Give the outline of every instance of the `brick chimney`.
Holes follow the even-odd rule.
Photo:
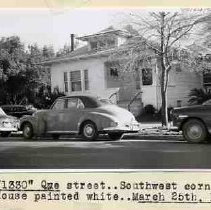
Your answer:
[[[74,51],[74,34],[72,34],[70,35],[71,39],[71,52]]]

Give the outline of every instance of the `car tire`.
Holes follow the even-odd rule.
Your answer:
[[[58,140],[60,136],[59,134],[52,134],[52,138],[55,140]]]
[[[84,139],[89,140],[95,140],[98,136],[98,131],[96,125],[91,121],[87,121],[83,124],[82,128],[82,132],[81,132]]]
[[[190,119],[182,126],[183,136],[189,143],[200,143],[205,141],[207,137],[208,133],[206,128],[204,124],[204,123],[199,120],[195,119]]]
[[[1,137],[7,137],[12,133],[10,132],[2,132],[1,135]]]
[[[24,139],[32,139],[33,135],[34,135],[33,130],[33,128],[31,124],[30,123],[26,123],[25,125],[24,123],[23,130],[23,135]]]
[[[108,135],[111,140],[117,140],[121,139],[121,138],[123,134],[121,133],[109,133]]]

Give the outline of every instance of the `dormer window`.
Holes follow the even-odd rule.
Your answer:
[[[107,40],[107,46],[110,47],[114,47],[115,45],[115,40],[114,39],[111,39]]]
[[[111,48],[117,47],[123,44],[127,39],[131,37],[130,33],[129,33],[126,31],[112,28],[114,27],[110,27],[108,28],[103,30],[95,34],[79,37],[77,39],[88,42],[89,46],[89,50],[93,51],[100,50],[105,50]]]
[[[98,42],[98,46],[100,46],[97,48],[102,49],[106,48],[106,40],[101,40]]]
[[[112,38],[107,39],[105,38],[101,38],[103,39],[99,39],[96,41],[90,41],[90,46],[91,50],[101,50],[110,48],[115,47],[115,38],[110,39]]]
[[[89,43],[91,44],[90,45],[92,50],[96,50],[97,48],[97,41],[93,41]]]

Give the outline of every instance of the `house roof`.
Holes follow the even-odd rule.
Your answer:
[[[62,57],[57,57],[53,59],[46,61],[43,62],[43,64],[47,64],[58,63],[64,61],[74,60],[85,59],[100,56],[107,56],[111,53],[115,51],[115,48],[107,49],[99,51],[93,50],[89,50],[88,45],[86,45],[71,52],[67,55],[61,56]]]
[[[48,61],[44,61],[43,64],[49,64],[72,60],[85,59],[93,57],[102,56],[108,56],[112,53],[116,52],[117,49],[122,50],[128,49],[133,46],[137,44],[137,42],[135,41],[139,40],[146,41],[144,38],[139,36],[135,37],[131,37],[131,35],[130,35],[130,39],[127,40],[126,43],[123,44],[118,47],[113,47],[113,48],[98,50],[100,51],[94,50],[90,50],[89,46],[87,45],[74,50],[67,55],[57,57]],[[112,26],[111,26],[107,28],[97,33],[98,34],[88,35],[77,39],[85,40],[88,41],[88,37],[96,37],[96,36],[108,33],[117,34],[125,33],[129,37],[130,32],[129,34],[128,32],[122,30],[116,29]]]
[[[85,46],[78,48],[71,52],[67,55],[57,57],[48,61],[41,62],[45,64],[50,64],[68,60],[74,60],[84,58],[88,58],[98,56],[105,56],[114,51],[115,49],[116,48],[107,49],[103,49],[99,51],[94,50],[90,50],[88,45],[85,45]],[[95,38],[99,36],[104,35],[108,33],[116,34],[116,35],[129,37],[130,35],[131,34],[123,30],[117,29],[116,29],[112,26],[109,27],[95,34],[94,34],[76,38],[84,41],[88,41],[90,37],[94,37]]]
[[[102,30],[97,33],[89,35],[78,37],[77,39],[84,41],[88,41],[89,39],[94,37],[95,38],[99,36],[102,36],[110,33],[125,37],[129,37],[131,36],[130,33],[124,30],[116,29],[112,26],[111,26],[107,28]]]

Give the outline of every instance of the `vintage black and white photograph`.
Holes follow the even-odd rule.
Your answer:
[[[190,8],[154,9],[139,8],[135,9],[93,9],[78,8],[61,10],[41,9],[0,9],[0,169],[211,169],[211,41],[211,9]]]

